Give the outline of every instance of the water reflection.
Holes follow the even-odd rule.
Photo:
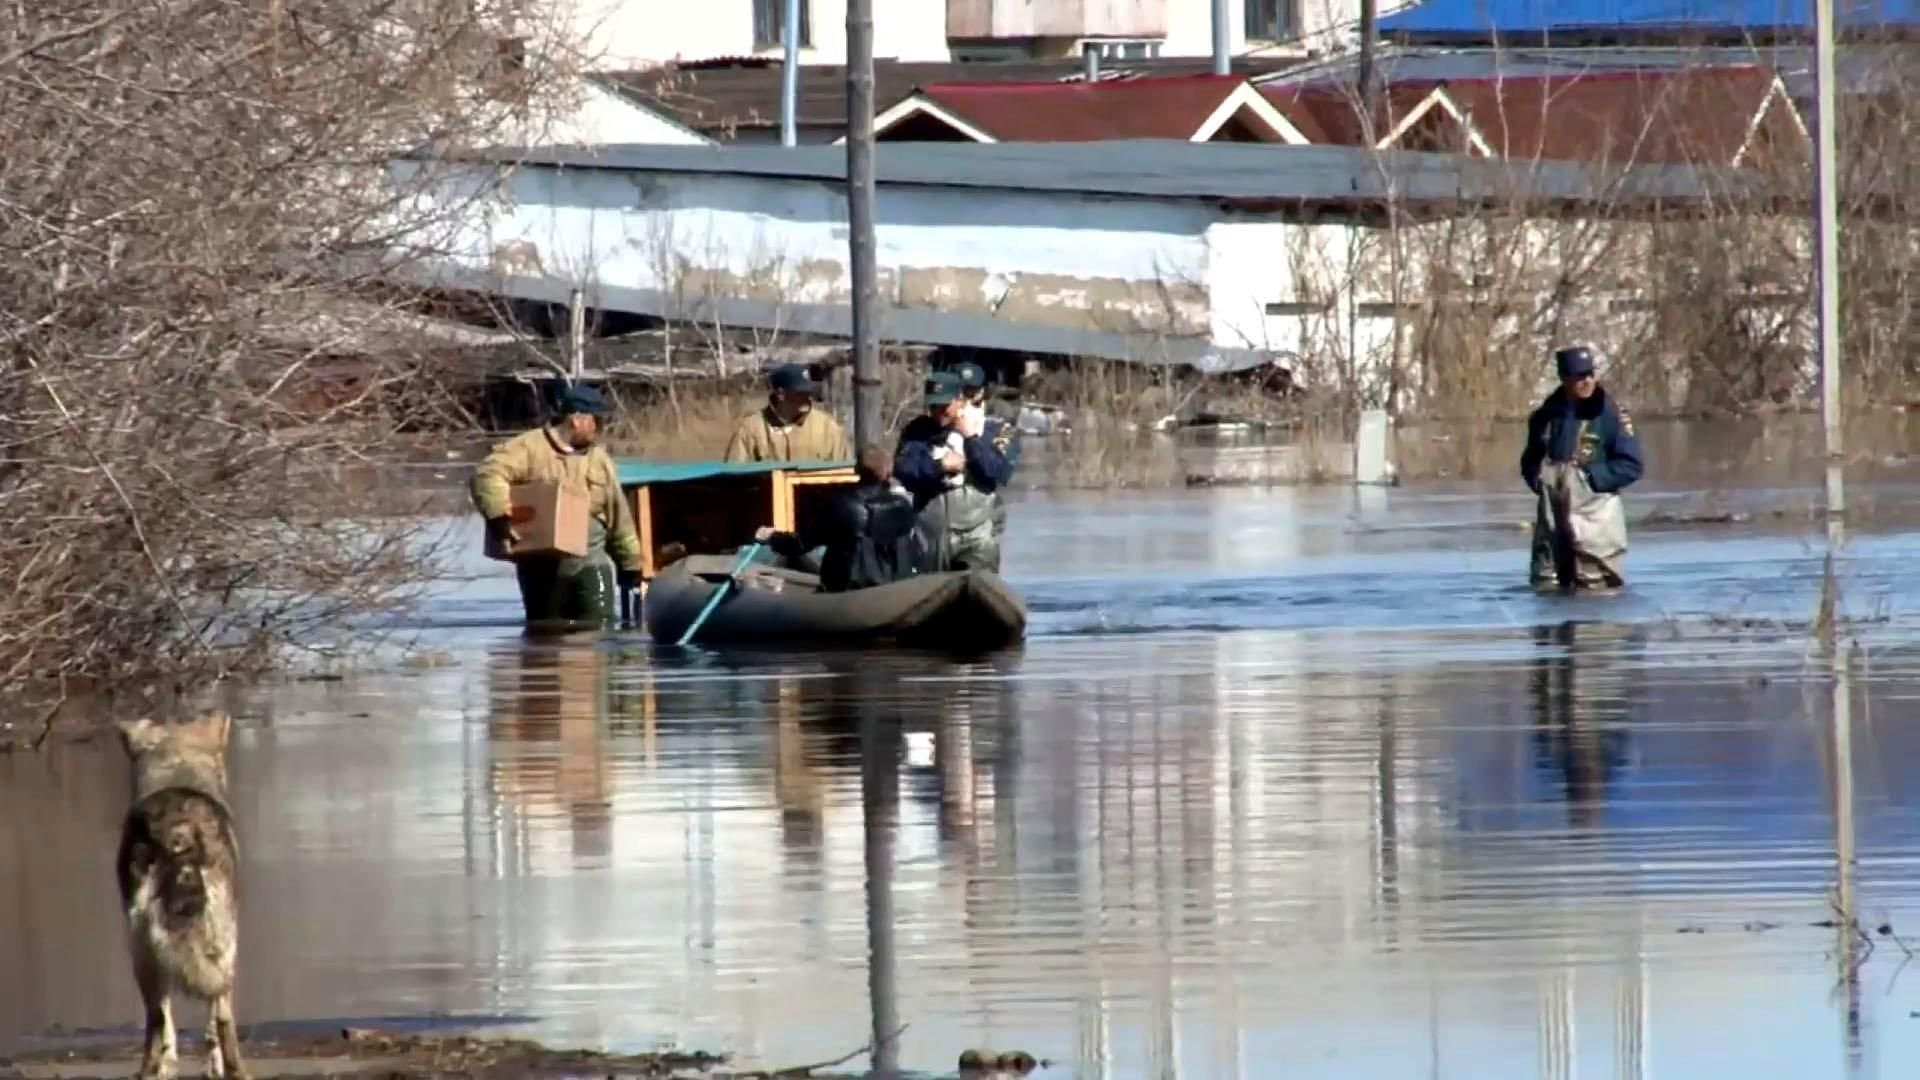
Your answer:
[[[1630,747],[1634,688],[1639,683],[1632,673],[1641,666],[1646,643],[1645,629],[1615,624],[1567,622],[1535,627],[1532,632],[1539,651],[1529,676],[1534,712],[1533,743],[1538,767],[1558,782],[1567,807],[1567,824],[1578,831],[1597,826],[1618,771],[1626,766]]]
[[[572,863],[579,870],[601,864],[610,855],[612,807],[604,754],[609,705],[609,653],[595,647],[530,641],[497,657],[488,667],[489,708],[487,730],[493,752],[489,767],[490,788],[507,812],[502,822],[502,833],[516,841],[517,865],[522,865],[530,822],[559,816],[567,822]]]
[[[499,641],[458,668],[347,687],[282,690],[250,714],[233,770],[263,896],[243,952],[261,1020],[363,1012],[532,1012],[543,1037],[629,1047],[668,1041],[734,1052],[746,1067],[828,1060],[859,1047],[874,1070],[948,1070],[963,1047],[1020,1048],[1060,1062],[1062,1076],[1686,1076],[1726,1068],[1813,1078],[1920,1060],[1872,1019],[1919,1005],[1907,983],[1851,979],[1836,1016],[1829,992],[1865,947],[1812,924],[1830,917],[1829,892],[1899,924],[1920,891],[1920,798],[1901,782],[1839,797],[1848,726],[1807,722],[1834,681],[1869,702],[1913,696],[1915,658],[1880,652],[1870,681],[1844,668],[1770,674],[1695,656],[1644,626],[1566,619],[1498,634],[1258,633],[1043,642],[989,664],[908,655],[660,654],[621,641]],[[1,977],[0,1043],[48,1024],[126,1024],[120,958],[110,945],[55,951],[24,930],[101,884],[87,856],[41,863],[20,816],[48,806],[78,809],[52,828],[73,851],[108,850],[121,777],[79,756],[33,765],[0,760],[0,876],[0,946],[21,964]],[[53,936],[85,943],[115,925],[109,900],[71,904]],[[1895,724],[1876,733],[1875,755],[1897,764],[1920,733]],[[1863,856],[1849,852],[1857,797]]]

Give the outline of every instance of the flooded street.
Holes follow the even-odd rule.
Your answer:
[[[1524,586],[1529,501],[1462,488],[1025,494],[1012,508],[1006,572],[1033,610],[1026,647],[981,663],[905,654],[656,650],[639,631],[557,642],[522,638],[512,577],[465,545],[474,574],[422,610],[417,643],[435,663],[250,689],[234,699],[233,794],[244,854],[240,1021],[265,1026],[456,1015],[505,1019],[501,1032],[627,1052],[669,1045],[734,1054],[734,1065],[779,1067],[834,1059],[905,1025],[893,1047],[901,1069],[946,1074],[967,1047],[1027,1050],[1063,1077],[1479,1077],[1912,1076],[1920,1063],[1920,971],[1903,972],[1920,926],[1920,736],[1909,718],[1920,684],[1920,536],[1899,524],[1852,537],[1840,582],[1856,645],[1839,695],[1807,629],[1820,592],[1821,536],[1800,523],[1636,530],[1621,595],[1540,598]],[[118,746],[103,741],[0,758],[0,1054],[103,1027],[123,1038],[139,1016],[111,873],[127,770]],[[1855,890],[1864,940],[1832,925],[1840,886]],[[1836,699],[1851,769],[1835,769]],[[1851,783],[1852,816],[1836,815],[1835,782]],[[1843,848],[1858,851],[1851,881],[1838,874]],[[1891,505],[1913,493],[1887,485],[1871,493]]]

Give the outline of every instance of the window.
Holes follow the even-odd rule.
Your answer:
[[[1301,27],[1297,6],[1298,0],[1244,0],[1245,24],[1245,36],[1251,40],[1276,41],[1290,41],[1301,37]]]
[[[1103,60],[1152,59],[1160,57],[1162,45],[1161,40],[1086,40],[1081,43],[1082,56],[1091,52]]]
[[[1035,51],[1027,44],[950,43],[950,56],[955,63],[991,63],[1032,59]]]
[[[753,14],[754,39],[756,50],[784,46],[785,38],[785,17],[787,0],[753,0]],[[800,0],[798,5],[800,17],[798,43],[801,48],[810,48],[812,44],[811,37],[810,0]]]

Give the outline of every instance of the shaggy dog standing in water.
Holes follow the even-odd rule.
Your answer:
[[[232,1001],[237,949],[236,873],[239,854],[226,794],[225,755],[232,721],[225,712],[209,711],[190,721],[170,726],[143,719],[119,724],[126,750],[133,761],[133,802],[124,820],[116,866],[134,969],[145,1007],[145,1048],[140,1076],[145,1080],[174,1076],[177,1049],[170,997],[177,990],[209,1003],[207,1076],[242,1080],[248,1075],[239,1054]]]

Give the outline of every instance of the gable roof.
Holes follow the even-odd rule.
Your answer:
[[[593,77],[640,104],[700,133],[724,140],[744,136],[778,134],[781,91],[781,63],[776,60],[743,60],[596,73]],[[922,86],[945,83],[1082,82],[1083,70],[1080,60],[933,63],[874,60],[874,99],[877,103],[898,102]],[[829,142],[844,136],[846,119],[846,71],[842,65],[802,65],[797,72],[796,121],[802,142]],[[1113,61],[1102,61],[1101,82],[1210,73],[1212,61],[1207,56]],[[1277,73],[1301,62],[1295,58],[1234,56],[1230,70],[1241,77]]]
[[[1536,46],[1551,39],[1564,43],[1582,40],[1653,40],[1689,37],[1716,40],[1811,39],[1814,0],[1428,0],[1418,5],[1382,18],[1378,25],[1381,35],[1427,43],[1482,41],[1503,38]],[[1909,37],[1920,30],[1920,0],[1838,0],[1834,14],[1840,28],[1856,31],[1878,30]]]
[[[1765,67],[1745,65],[1660,71],[1604,72],[1525,79],[1457,80],[1446,84],[1447,91],[1499,151],[1509,158],[1571,160],[1616,165],[1635,162],[1686,163],[1725,166],[1740,164],[1759,127],[1777,112],[1778,121],[1797,127],[1798,117],[1776,74]]]
[[[1494,149],[1441,84],[1397,83],[1383,87],[1370,116],[1350,87],[1329,83],[1309,83],[1262,86],[1260,92],[1299,128],[1310,133],[1315,142],[1348,146],[1394,147],[1423,122],[1438,122],[1458,128],[1459,149],[1493,157]]]
[[[876,135],[916,116],[929,116],[976,142],[1072,142],[1123,139],[1178,139],[1206,142],[1235,116],[1245,112],[1254,118],[1258,141],[1302,144],[1311,140],[1240,76],[1208,74],[1086,82],[938,83],[925,86],[875,117]]]
[[[1531,76],[1398,81],[1386,87],[1372,122],[1377,146],[1390,146],[1414,124],[1421,109],[1444,108],[1479,151],[1518,160],[1547,159],[1617,165],[1638,162],[1730,166],[1744,163],[1756,140],[1805,139],[1805,131],[1778,75],[1760,64],[1716,67],[1593,71]],[[1350,88],[1325,83],[1271,84],[1261,88],[1284,112],[1312,115],[1329,142],[1362,146],[1361,114]]]

